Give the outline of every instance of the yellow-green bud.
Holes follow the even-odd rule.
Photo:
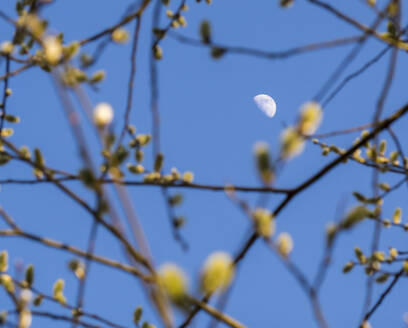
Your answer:
[[[90,80],[91,83],[98,83],[104,80],[106,76],[106,72],[104,70],[100,70],[96,72],[92,75],[92,76]]]
[[[381,251],[375,251],[372,255],[372,257],[375,261],[384,262],[385,260],[385,253]]]
[[[138,145],[142,146],[142,147],[147,145],[150,141],[151,140],[151,136],[148,134],[140,134],[136,136],[136,141]]]
[[[389,274],[385,273],[381,275],[376,278],[376,282],[379,283],[383,283],[387,281],[389,277]]]
[[[382,222],[383,226],[387,228],[391,227],[391,221],[387,219],[384,219]]]
[[[1,276],[0,274],[0,284],[4,286],[5,290],[10,293],[14,293],[15,290],[13,280],[10,276],[6,274],[2,274]]]
[[[32,320],[32,316],[30,310],[27,308],[25,308],[21,310],[19,316],[19,321],[18,327],[21,328],[28,328],[31,326]]]
[[[401,223],[402,219],[402,210],[399,206],[398,208],[396,208],[393,214],[392,220],[394,224],[399,225]]]
[[[73,42],[72,42],[66,46],[64,46],[62,50],[64,59],[67,60],[71,59],[75,56],[76,56],[80,49],[80,45],[79,42],[75,41]]]
[[[349,229],[353,227],[355,225],[359,223],[364,219],[372,214],[373,213],[364,206],[360,205],[359,205],[350,210],[346,216],[342,221],[340,224],[341,228],[345,229]]]
[[[77,259],[72,259],[68,264],[69,269],[70,269],[79,280],[81,280],[85,278],[85,266],[83,262]]]
[[[127,42],[129,38],[129,34],[128,33],[124,28],[118,28],[114,30],[111,35],[112,40],[117,43],[125,43]]]
[[[343,273],[347,273],[351,271],[354,267],[354,262],[350,262],[352,261],[348,262],[347,262],[343,268]]]
[[[371,328],[371,326],[369,322],[367,321],[363,321],[359,328]]]
[[[384,183],[380,183],[379,186],[379,188],[385,191],[386,192],[390,191],[391,188],[390,187],[388,183],[382,182]]]
[[[145,175],[143,181],[147,183],[156,183],[160,180],[161,176],[162,175],[158,172],[152,172]]]
[[[386,151],[386,140],[381,140],[379,147],[379,153],[381,156],[385,156],[384,155]]]
[[[11,128],[3,128],[1,131],[1,137],[6,138],[10,137],[14,134],[14,130]]]
[[[338,227],[336,224],[332,223],[328,224],[328,225],[326,229],[326,233],[327,243],[329,245],[331,245],[334,240],[335,237],[338,231]]]
[[[221,59],[219,58],[223,57],[227,50],[225,48],[217,47],[211,47],[211,54],[212,58],[217,59]]]
[[[162,153],[158,153],[156,156],[154,164],[154,171],[159,172],[161,171],[163,165],[164,159],[164,155]]]
[[[403,160],[403,164],[405,169],[408,169],[408,158],[406,157],[404,157]]]
[[[64,305],[65,303],[66,305],[66,299],[63,293],[64,287],[65,287],[65,283],[64,280],[60,279],[58,279],[55,283],[53,287],[53,296],[55,300]]]
[[[321,106],[316,102],[312,101],[304,104],[301,108],[300,118],[298,122],[298,129],[302,135],[311,135],[316,131],[320,124],[322,119],[323,113]]]
[[[211,26],[209,21],[208,20],[204,20],[201,22],[200,29],[200,34],[202,42],[207,44],[211,42]]]
[[[174,180],[179,180],[180,178],[180,174],[178,170],[176,169],[178,168],[172,167],[171,170],[171,174]]]
[[[0,254],[0,272],[6,272],[8,269],[8,252],[5,250],[3,250]]]
[[[390,154],[389,158],[392,164],[393,163],[397,160],[397,159],[399,155],[398,151],[394,151]]]
[[[99,103],[94,109],[93,114],[93,118],[95,125],[99,127],[103,127],[110,124],[113,121],[114,113],[113,109],[111,105],[107,103]]]
[[[10,115],[12,114],[7,114],[4,116],[4,120],[11,123],[18,123],[20,122],[20,118],[18,116]]]
[[[17,25],[22,27],[26,27],[36,38],[40,38],[42,35],[44,31],[46,26],[42,20],[35,14],[27,14],[25,11],[24,14],[20,16],[17,22]]]
[[[273,234],[275,231],[275,223],[273,219],[273,216],[271,212],[267,210],[262,208],[257,208],[259,209],[255,209],[252,213],[252,217],[255,228],[257,233],[261,236],[265,238],[270,238]]]
[[[389,255],[391,259],[392,260],[396,259],[398,255],[398,250],[396,248],[392,248],[392,246],[389,250]]]
[[[26,270],[25,275],[25,280],[29,288],[30,287],[31,287],[34,281],[34,269],[33,265],[29,265]]]
[[[183,298],[186,293],[187,289],[187,280],[185,275],[183,271],[175,264],[167,263],[160,267],[159,272],[159,282],[162,287],[171,300],[176,302]]]
[[[292,251],[293,249],[293,241],[291,237],[288,233],[282,233],[278,235],[277,242],[277,249],[279,253],[282,257],[288,257]]]
[[[193,183],[194,178],[194,174],[190,171],[186,171],[183,175],[182,179],[183,181],[183,182],[191,184],[192,183]]]
[[[180,25],[180,26],[185,27],[187,26],[187,22],[185,18],[185,17],[180,15],[178,18],[178,20],[177,20]]]
[[[60,41],[56,37],[52,36],[48,36],[44,39],[43,43],[44,51],[45,58],[50,65],[54,65],[58,64],[58,63],[62,57],[63,53],[63,49]]]
[[[285,159],[289,159],[298,155],[303,151],[305,143],[304,138],[300,135],[298,131],[292,127],[287,127],[283,132],[281,136],[281,157]]]
[[[159,45],[155,45],[153,49],[153,55],[156,60],[161,60],[163,56],[163,52],[160,46]]]
[[[408,274],[408,260],[404,260],[403,265],[402,267],[405,274]]]
[[[280,6],[283,8],[288,8],[292,6],[294,2],[294,0],[281,0],[280,2]]]
[[[138,325],[141,319],[143,312],[142,306],[141,308],[140,306],[136,308],[133,315],[133,322],[137,325]]]
[[[144,158],[144,153],[143,151],[139,149],[139,151],[138,149],[135,153],[135,157],[137,161],[138,162],[142,162]]]
[[[145,172],[145,168],[140,164],[135,165],[129,164],[128,163],[127,167],[129,171],[130,172],[136,174],[140,174]]]
[[[34,298],[33,303],[33,305],[38,307],[39,306],[42,304],[43,297],[42,295],[38,295],[38,296]]]
[[[363,195],[362,194],[357,192],[353,192],[353,196],[360,202],[364,202],[363,203],[367,202],[367,198]]]
[[[181,204],[183,200],[183,195],[179,193],[175,194],[173,196],[169,197],[168,201],[171,206],[176,206]]]
[[[263,183],[267,185],[271,184],[273,181],[274,177],[274,173],[272,168],[271,163],[268,146],[265,142],[257,142],[255,145],[254,149],[256,160],[257,167],[258,171]]]
[[[1,54],[5,55],[9,55],[12,54],[13,50],[14,50],[14,46],[12,42],[8,41],[3,41],[0,46],[0,50]]]
[[[360,264],[365,264],[367,262],[366,258],[363,253],[361,249],[359,247],[355,247],[354,250],[356,256]]]
[[[233,279],[235,270],[233,261],[232,257],[228,254],[224,252],[215,252],[208,257],[203,267],[201,274],[201,288],[204,293],[213,293],[219,290],[225,290],[229,286]]]
[[[380,261],[373,261],[371,264],[372,269],[375,271],[379,271],[381,267],[381,265]]]

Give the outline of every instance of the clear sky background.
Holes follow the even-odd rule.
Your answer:
[[[162,42],[164,57],[158,64],[159,73],[162,150],[165,155],[165,171],[175,166],[181,171],[192,170],[198,183],[218,184],[259,185],[253,159],[253,145],[260,140],[268,142],[273,153],[278,154],[280,134],[285,125],[295,122],[300,105],[311,99],[350,50],[349,46],[309,53],[283,60],[270,60],[230,54],[219,60],[210,58],[208,49],[188,46],[169,38]],[[130,192],[134,206],[148,237],[156,265],[169,261],[177,263],[189,274],[191,290],[195,291],[200,266],[209,253],[219,250],[235,253],[248,235],[249,221],[222,192],[184,190],[185,202],[176,212],[189,220],[181,232],[191,246],[186,254],[173,239],[160,190],[155,187],[134,187]],[[186,14],[188,26],[176,32],[197,38],[200,22],[205,18],[212,22],[214,42],[275,51],[340,37],[357,36],[360,32],[321,9],[301,0],[288,10],[282,10],[276,0],[228,1],[214,0],[211,6],[188,1],[190,9]],[[271,251],[259,240],[241,264],[226,312],[250,327],[316,327],[309,302],[297,283]],[[294,200],[278,217],[277,232],[289,231],[294,240],[293,260],[303,269],[308,277],[313,277],[323,252],[325,226],[335,219],[339,204],[344,203],[342,212],[356,204],[350,192],[357,191],[370,195],[372,171],[355,163],[348,163],[337,168]],[[22,118],[11,140],[14,144],[41,148],[48,165],[75,172],[81,168],[78,152],[50,78],[38,68],[33,68],[10,81],[13,94],[9,101],[8,111]],[[85,249],[92,221],[88,215],[50,184],[31,186],[5,185],[1,187],[0,204],[24,229]],[[321,294],[322,307],[332,328],[357,327],[361,315],[366,278],[360,267],[347,275],[340,273],[344,264],[354,258],[353,249],[356,244],[368,252],[374,226],[372,222],[365,222],[352,232],[343,235],[335,250],[335,258]],[[86,290],[85,311],[100,313],[126,326],[132,326],[132,313],[137,305],[145,306],[145,318],[160,326],[160,322],[146,302],[139,284],[130,276],[94,263]],[[371,121],[390,59],[388,55],[350,84],[324,109],[324,119],[319,133],[360,125]],[[49,20],[53,31],[64,31],[66,41],[79,40],[117,22],[131,1],[59,0],[41,13]],[[66,279],[66,297],[71,304],[76,298],[77,280],[67,269],[68,254],[20,239],[0,238],[0,248],[9,250],[11,260],[36,265],[36,288],[50,294],[55,279]],[[126,98],[131,44],[109,46],[94,70],[104,68],[108,76],[97,92],[87,89],[93,103],[110,102],[115,109],[115,131],[121,130]],[[149,69],[151,8],[143,15],[134,103],[130,120],[141,132],[151,132]],[[322,157],[320,148],[308,142],[305,153],[290,162],[276,182],[278,187],[294,187],[335,157]],[[373,327],[404,327],[403,314],[408,311],[406,279],[402,279],[370,321]],[[384,117],[406,104],[406,73],[408,68],[406,54],[400,52],[397,70],[390,95],[385,105]],[[373,22],[375,14],[363,1],[332,1],[338,8],[368,25]],[[121,250],[109,234],[100,228],[95,253],[125,261]],[[381,239],[381,249],[386,251],[389,246],[408,251],[407,235],[399,229],[387,229]],[[380,51],[385,45],[370,39],[346,72],[352,73]],[[257,109],[252,98],[259,93],[268,93],[277,101],[277,115],[271,120]],[[21,164],[0,167],[0,178],[32,178],[31,168]],[[405,186],[385,200],[384,215],[389,218],[397,205],[404,207],[407,195]],[[88,139],[96,156],[99,150],[93,127],[84,119]],[[62,326],[68,325],[34,317],[32,328]],[[344,148],[350,146],[357,134],[328,140]],[[405,147],[406,118],[394,125]],[[0,8],[13,17],[15,1],[3,0]],[[0,31],[0,40],[10,39],[11,28],[2,21]],[[208,321],[207,314],[200,314],[195,321],[196,327],[205,327]],[[0,291],[0,310],[11,306],[4,293]],[[268,207],[273,209],[282,197],[270,194]],[[389,174],[379,178],[392,184],[401,177]],[[257,194],[241,194],[243,198],[255,205]],[[73,189],[86,196],[88,191],[70,182]],[[375,300],[385,287],[376,285]],[[46,304],[47,309],[64,312],[54,305]],[[403,3],[403,23],[408,7]],[[133,31],[133,22],[126,29]],[[163,15],[162,25],[168,21]],[[151,157],[147,154],[147,167]]]

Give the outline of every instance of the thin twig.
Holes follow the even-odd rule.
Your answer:
[[[218,320],[224,323],[228,326],[234,328],[244,328],[247,326],[245,326],[239,322],[227,315],[221,312],[207,304],[207,303],[189,296],[189,300],[194,304]]]
[[[10,57],[8,56],[6,56],[6,70],[5,75],[6,77],[4,81],[4,86],[3,97],[2,101],[1,106],[2,111],[0,117],[0,135],[1,135],[4,124],[6,113],[7,115],[6,107],[8,95],[7,93],[8,91],[9,80],[10,66]]]
[[[350,44],[361,40],[362,36],[348,37],[315,43],[311,43],[303,46],[296,47],[281,51],[276,51],[276,52],[250,48],[237,46],[230,46],[212,42],[204,43],[200,40],[188,37],[169,30],[168,35],[172,38],[179,42],[193,46],[200,47],[214,47],[222,49],[231,54],[235,54],[252,56],[262,58],[274,60],[279,59],[285,59],[293,56],[311,52]]]
[[[135,29],[133,37],[132,45],[131,60],[130,58],[131,64],[131,68],[129,78],[128,86],[127,103],[125,111],[124,120],[124,124],[118,141],[118,145],[121,144],[125,136],[126,131],[129,125],[130,115],[131,110],[134,91],[134,84],[136,73],[136,61],[137,47],[139,38],[141,23],[141,17],[136,20]]]
[[[42,237],[20,230],[5,229],[7,230],[0,230],[0,236],[9,237],[22,237],[42,244],[45,246],[69,252],[80,257],[85,258],[89,257],[94,261],[107,266],[118,269],[136,276],[144,281],[149,282],[153,281],[152,277],[143,273],[138,269],[134,267],[115,261],[111,259],[88,253],[72,246],[67,244],[63,243],[47,238]]]
[[[133,20],[141,16],[148,6],[151,1],[152,0],[144,0],[141,5],[137,11],[129,15],[124,18],[118,23],[108,28],[104,29],[104,30],[84,39],[79,42],[81,46],[89,43],[99,39],[109,34],[110,34],[116,29],[122,26],[127,24]]]
[[[34,66],[34,64],[33,63],[29,63],[25,65],[24,65],[13,71],[11,71],[8,73],[2,76],[0,76],[0,81],[5,80],[11,77],[15,76],[28,69]]]
[[[405,271],[401,270],[394,276],[394,278],[390,284],[386,289],[380,296],[378,300],[370,310],[365,314],[364,319],[364,320],[368,320],[375,312],[385,299],[386,297],[391,291],[401,277],[404,272]]]

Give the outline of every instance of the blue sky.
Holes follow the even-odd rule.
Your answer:
[[[285,125],[294,123],[301,104],[311,99],[350,50],[350,46],[315,52],[282,60],[269,60],[229,54],[219,60],[213,60],[205,48],[189,47],[169,38],[162,42],[164,57],[158,64],[159,74],[162,151],[165,155],[165,171],[174,166],[181,171],[193,170],[196,182],[214,184],[259,185],[253,162],[253,144],[260,140],[268,142],[273,153],[278,154],[279,136]],[[276,1],[214,1],[211,6],[188,1],[190,9],[186,14],[188,26],[176,32],[197,38],[200,21],[211,20],[214,42],[277,51],[308,43],[359,35],[358,31],[321,9],[301,0],[288,10],[282,10]],[[185,202],[176,212],[189,220],[181,231],[191,245],[187,254],[173,241],[160,190],[153,187],[130,189],[132,201],[148,238],[156,263],[176,262],[189,274],[191,289],[195,290],[199,269],[207,254],[217,250],[236,252],[248,232],[248,220],[223,193],[184,189]],[[241,264],[226,312],[250,327],[315,327],[310,304],[297,283],[265,245],[258,241]],[[323,251],[325,226],[335,219],[337,205],[344,200],[347,209],[356,204],[350,192],[357,191],[370,195],[372,171],[353,163],[340,166],[291,202],[278,218],[277,232],[288,231],[293,237],[295,246],[292,256],[308,277],[313,277]],[[49,76],[36,67],[10,81],[13,94],[9,101],[8,111],[22,117],[11,140],[15,144],[41,148],[48,165],[74,172],[80,169],[80,158]],[[4,185],[0,192],[0,204],[24,229],[85,249],[92,219],[51,185],[42,184],[33,186]],[[321,294],[323,309],[331,327],[356,327],[360,317],[364,294],[365,276],[359,268],[347,275],[340,273],[344,263],[353,258],[353,248],[357,245],[368,251],[374,226],[371,222],[365,222],[350,233],[343,235],[336,248],[334,261]],[[100,313],[126,326],[131,326],[132,312],[137,305],[145,306],[145,318],[160,326],[160,322],[148,306],[138,283],[127,275],[94,263],[86,292],[85,310]],[[348,85],[324,110],[324,121],[319,131],[324,132],[360,125],[371,120],[387,69],[389,55]],[[79,40],[117,22],[131,1],[71,1],[57,1],[43,12],[53,31],[64,31],[66,41]],[[21,239],[0,238],[0,249],[7,249],[13,262],[18,260],[36,265],[36,288],[50,293],[55,279],[66,279],[66,296],[74,304],[78,282],[66,268],[71,256]],[[114,131],[120,131],[125,106],[131,45],[109,45],[100,61],[93,69],[105,68],[108,76],[97,92],[87,88],[92,103],[109,102],[115,109]],[[143,17],[131,121],[139,131],[149,133],[151,128],[149,72],[150,36],[152,12],[150,8]],[[303,154],[289,163],[275,185],[282,187],[294,187],[335,157],[322,157],[320,149],[310,143]],[[402,315],[408,311],[405,300],[406,280],[401,279],[398,290],[392,292],[371,321],[373,327],[404,327]],[[406,103],[405,90],[407,62],[405,53],[401,52],[393,86],[384,108],[384,117]],[[342,1],[335,4],[343,11],[369,25],[376,17],[363,1]],[[124,261],[120,248],[109,234],[100,228],[96,249],[97,253]],[[277,115],[271,120],[257,109],[251,98],[258,93],[269,93],[277,102]],[[380,248],[385,251],[389,246],[408,251],[405,232],[389,229],[384,232]],[[347,72],[353,72],[385,46],[370,39]],[[0,177],[28,178],[32,176],[31,169],[21,164],[0,167]],[[390,217],[395,207],[405,204],[406,190],[404,186],[385,201],[384,216]],[[84,119],[86,134],[95,156],[100,151],[93,127]],[[328,140],[346,149],[358,135],[354,134]],[[402,120],[394,126],[405,147],[407,133]],[[55,327],[55,322],[34,318],[32,327]],[[3,22],[0,31],[0,40],[10,39],[11,28]],[[205,327],[209,317],[201,313],[196,320],[196,327]],[[7,0],[1,9],[13,16],[14,1]],[[281,198],[272,194],[267,205],[273,209]],[[71,187],[89,199],[88,192],[73,182]],[[381,181],[396,182],[399,176],[380,175]],[[243,198],[255,205],[257,194],[242,194]],[[0,292],[0,309],[11,306]],[[385,287],[381,285],[374,288],[377,297]],[[46,309],[63,311],[52,305],[47,305]],[[146,166],[152,165],[148,152]],[[132,32],[133,23],[126,27]],[[403,20],[407,9],[403,7]]]

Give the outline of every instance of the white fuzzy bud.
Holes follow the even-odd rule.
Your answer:
[[[108,125],[113,121],[114,113],[113,109],[111,105],[107,103],[99,103],[94,109],[93,115],[93,119],[96,126],[102,127]]]

